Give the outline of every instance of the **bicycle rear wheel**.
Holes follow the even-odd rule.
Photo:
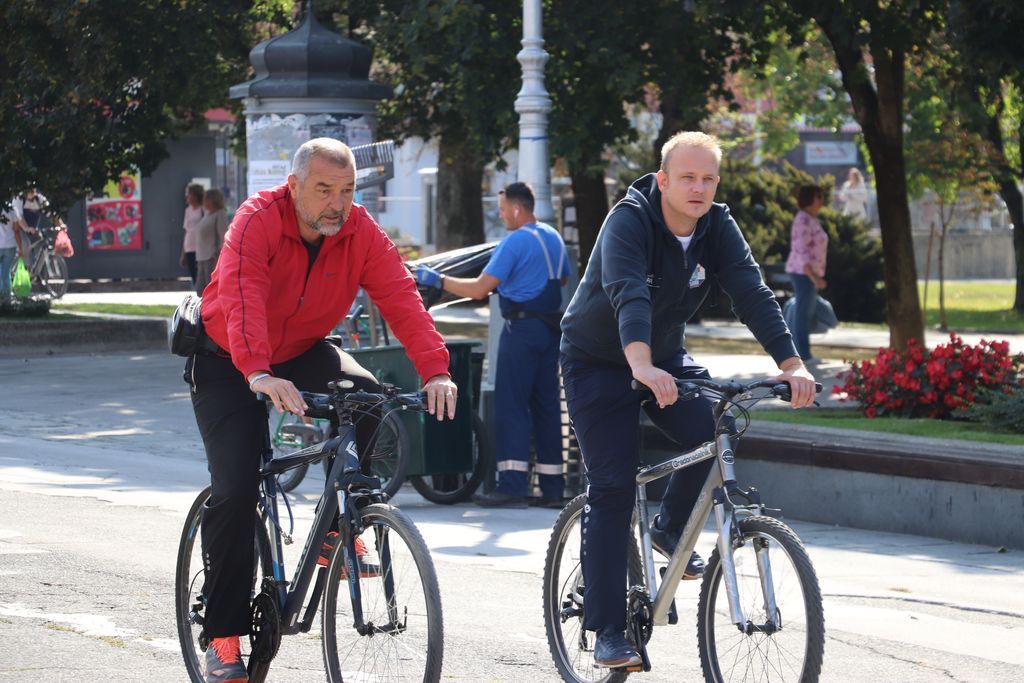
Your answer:
[[[193,683],[205,683],[203,654],[208,644],[203,628],[205,613],[205,571],[203,566],[201,546],[201,527],[203,510],[210,496],[210,487],[201,492],[190,509],[181,535],[176,566],[175,591],[175,610],[179,640],[188,675]],[[255,542],[256,550],[251,587],[253,596],[259,590],[261,577],[272,574],[269,539],[258,512],[256,516],[256,527]],[[243,660],[248,664],[249,654],[249,639],[241,638]]]
[[[40,282],[54,300],[61,298],[67,292],[69,273],[67,263],[62,256],[52,253],[46,253],[43,264],[39,274]]]
[[[472,464],[470,472],[416,476],[409,477],[414,489],[429,501],[440,504],[452,504],[468,500],[478,488],[484,476],[487,464],[490,460],[490,452],[485,427],[480,417],[473,413],[472,420]]]
[[[282,429],[283,427],[302,423],[302,418],[290,413],[283,417],[275,411],[271,411],[269,422],[274,457],[280,457],[313,444],[310,440],[304,438],[304,433],[290,433]],[[280,473],[277,478],[278,486],[287,493],[293,490],[299,485],[306,475],[309,465],[303,464]],[[311,432],[316,429],[312,424],[307,427]],[[308,429],[304,425],[303,430]]]
[[[698,606],[698,640],[702,670],[706,680],[712,682],[765,680],[813,683],[819,679],[824,649],[824,619],[820,591],[814,570],[804,547],[793,531],[780,521],[767,517],[751,517],[739,521],[732,553],[738,588],[738,598],[747,620],[742,629],[732,621],[727,594],[723,582],[722,559],[717,548],[710,557],[704,575]],[[776,607],[775,614],[768,614],[763,586],[768,584],[773,588]]]
[[[581,494],[571,501],[561,512],[554,525],[546,556],[543,579],[544,622],[550,651],[561,677],[569,683],[613,683],[625,680],[629,673],[622,670],[599,668],[594,664],[593,653],[596,634],[583,629],[583,600],[584,582],[581,560],[582,535],[581,520],[587,501],[586,494]],[[626,559],[629,586],[643,585],[643,572],[635,540],[631,534]],[[623,586],[623,600],[624,604],[627,587]]]
[[[369,554],[360,558],[360,603],[365,631],[362,635],[356,631],[342,544],[336,546],[329,564],[327,587],[324,597],[322,628],[323,653],[329,681],[418,681],[439,681],[443,656],[443,628],[441,604],[436,575],[428,550],[419,532],[403,513],[389,505],[373,504],[362,509],[361,516],[363,531],[360,536]]]

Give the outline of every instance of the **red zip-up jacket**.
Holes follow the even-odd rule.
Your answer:
[[[223,349],[229,350],[233,363],[245,376],[299,356],[331,332],[349,310],[360,286],[364,288],[391,326],[423,380],[439,374],[448,374],[449,354],[424,305],[412,277],[403,264],[395,246],[363,207],[355,203],[339,233],[324,239],[308,276],[309,256],[299,232],[294,205],[287,184],[251,195],[239,208],[229,228],[210,285],[203,291],[202,316],[207,335]]]

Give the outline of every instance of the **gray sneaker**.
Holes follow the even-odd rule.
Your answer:
[[[678,535],[659,528],[660,514],[652,520],[650,527],[650,535],[653,548],[667,557],[671,557],[674,553],[679,540]],[[702,576],[705,568],[705,562],[694,550],[683,574],[683,580],[693,580]]]
[[[241,659],[239,636],[213,638],[206,652],[206,683],[248,683],[247,671]]]

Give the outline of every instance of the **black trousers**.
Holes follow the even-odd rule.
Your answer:
[[[639,425],[641,393],[631,389],[632,374],[628,366],[615,366],[586,363],[562,354],[560,361],[568,412],[586,467],[588,482],[588,503],[584,509],[582,521],[582,565],[585,589],[584,629],[597,631],[606,626],[612,626],[621,631],[626,627],[627,552],[630,523],[635,500],[635,477],[639,463]],[[642,406],[653,423],[683,449],[695,447],[714,438],[714,424],[711,401],[703,398],[679,402],[662,409],[652,402]],[[661,528],[679,532],[686,523],[714,461],[709,460],[673,473],[660,506]],[[684,351],[657,366],[679,378],[709,378],[708,370],[696,364]]]
[[[205,593],[207,598],[205,629],[209,638],[248,634],[250,629],[250,582],[254,560],[255,514],[259,483],[259,470],[268,427],[268,416],[265,404],[252,393],[245,378],[226,356],[199,354],[189,358],[185,367],[185,379],[192,387],[191,396],[198,427],[204,443],[213,491],[202,518],[202,547],[206,574]],[[358,365],[353,358],[329,342],[321,341],[300,356],[271,368],[275,376],[289,379],[302,391],[326,393],[328,381],[344,378],[352,380],[356,389],[379,392],[380,386],[371,373]],[[367,418],[356,422],[356,436],[361,452],[371,441],[379,420]]]

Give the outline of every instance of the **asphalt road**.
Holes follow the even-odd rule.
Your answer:
[[[0,628],[0,681],[185,681],[175,633],[173,607],[174,558],[184,514],[208,476],[177,359],[163,355],[114,354],[0,360]],[[808,546],[823,588],[828,636],[823,681],[1019,681],[1024,655],[1024,553],[911,536],[871,532],[789,520]],[[467,505],[445,507],[428,504],[407,487],[395,499],[423,531],[437,566],[445,611],[445,681],[557,681],[545,640],[541,615],[541,575],[545,548],[556,510],[490,511]],[[687,582],[677,594],[681,624],[657,629],[651,647],[655,670],[634,679],[653,681],[700,680],[695,641],[696,582]],[[285,639],[271,681],[323,680],[316,629],[309,634]],[[768,370],[736,358],[704,358],[717,373],[757,374]],[[314,475],[299,489],[298,527],[310,518],[320,476]],[[698,546],[707,554],[713,539],[706,531]]]

